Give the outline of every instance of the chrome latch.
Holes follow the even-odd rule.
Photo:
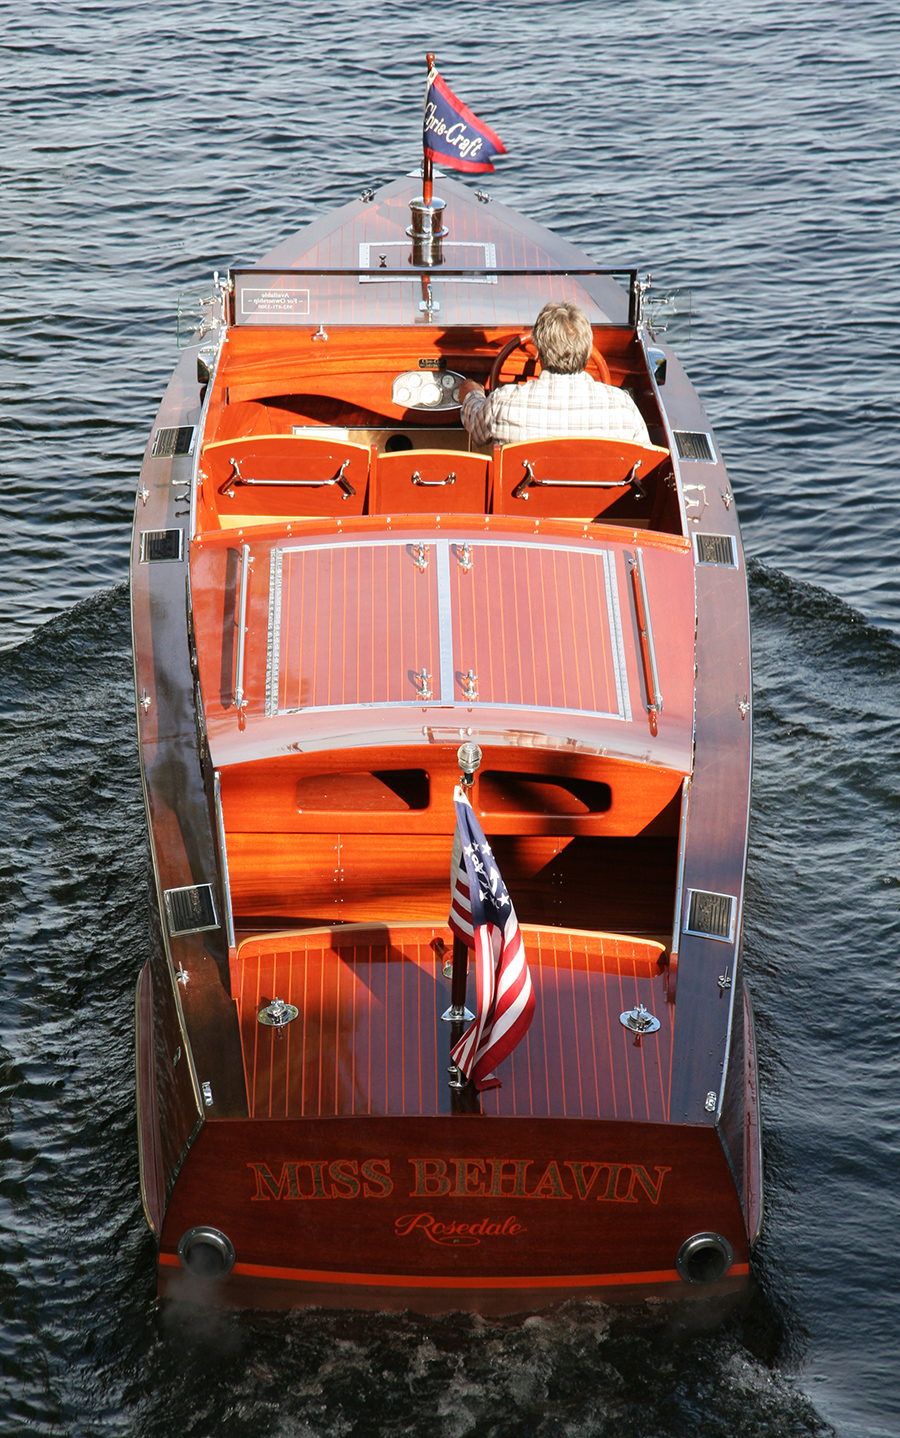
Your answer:
[[[413,555],[416,566],[420,572],[424,572],[428,566],[429,547],[424,541],[420,541],[416,548]]]
[[[646,1009],[643,1003],[639,1003],[633,1010],[620,1013],[620,1021],[624,1027],[637,1034],[641,1035],[657,1031],[660,1027],[660,1021]]]
[[[462,571],[468,573],[473,567],[472,553],[468,542],[465,541],[461,549],[457,545],[457,557],[459,566]]]
[[[270,1004],[258,1013],[258,1021],[262,1024],[277,1029],[283,1028],[297,1017],[299,1011],[296,1006],[284,1002],[276,996]]]
[[[478,700],[477,677],[471,667],[462,681],[463,693],[463,697],[467,700],[473,701]]]
[[[424,665],[422,671],[418,673],[414,673],[414,679],[418,687],[418,697],[422,700],[429,700],[433,697],[430,683],[432,676],[428,674]]]

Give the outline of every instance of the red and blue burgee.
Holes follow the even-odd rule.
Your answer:
[[[507,153],[500,138],[453,94],[435,68],[431,68],[428,75],[424,109],[423,143],[425,156],[447,167],[473,173],[494,172],[493,157]]]
[[[454,792],[460,860],[454,880],[448,926],[476,955],[477,1008],[474,1022],[450,1052],[453,1061],[479,1090],[501,1086],[493,1069],[510,1054],[525,1035],[534,1015],[535,997],[516,914],[490,848],[465,792],[458,785]]]

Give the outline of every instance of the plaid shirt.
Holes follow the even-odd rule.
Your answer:
[[[485,445],[492,439],[498,443],[564,436],[570,434],[594,434],[649,445],[650,441],[646,425],[630,395],[622,389],[595,381],[583,371],[576,374],[562,374],[543,370],[537,379],[519,385],[511,384],[501,386],[487,397],[483,392],[474,391],[467,395],[462,407],[462,422],[476,444]]]

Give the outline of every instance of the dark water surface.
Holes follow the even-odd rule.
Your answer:
[[[407,0],[211,4],[0,3],[3,278],[0,439],[0,706],[0,1435],[218,1435],[627,1438],[900,1434],[897,821],[900,808],[900,522],[896,505],[897,363],[900,18],[895,4],[694,0],[459,3],[439,13]],[[500,132],[512,154],[488,189],[607,263],[633,262],[694,291],[692,340],[680,346],[729,462],[749,552],[756,678],[756,763],[746,928],[747,971],[757,1005],[768,1207],[751,1299],[735,1314],[657,1304],[625,1312],[583,1303],[519,1322],[334,1315],[179,1317],[155,1308],[153,1250],[138,1201],[133,1082],[133,988],[148,945],[147,868],[134,730],[125,575],[134,490],[147,431],[173,363],[175,298],[231,262],[249,262],[306,221],[416,164],[425,48],[434,48],[448,81]]]

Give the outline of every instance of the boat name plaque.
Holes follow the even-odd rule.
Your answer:
[[[410,1186],[404,1192],[411,1199],[470,1198],[512,1198],[524,1200],[570,1200],[630,1203],[645,1201],[658,1205],[666,1175],[672,1171],[670,1166],[654,1165],[655,1179],[645,1164],[601,1161],[549,1160],[538,1175],[536,1160],[496,1158],[408,1158],[413,1172],[403,1174]],[[255,1183],[254,1202],[368,1198],[389,1198],[402,1181],[388,1158],[363,1160],[345,1158],[333,1160],[299,1160],[270,1164],[264,1161],[247,1162]]]

